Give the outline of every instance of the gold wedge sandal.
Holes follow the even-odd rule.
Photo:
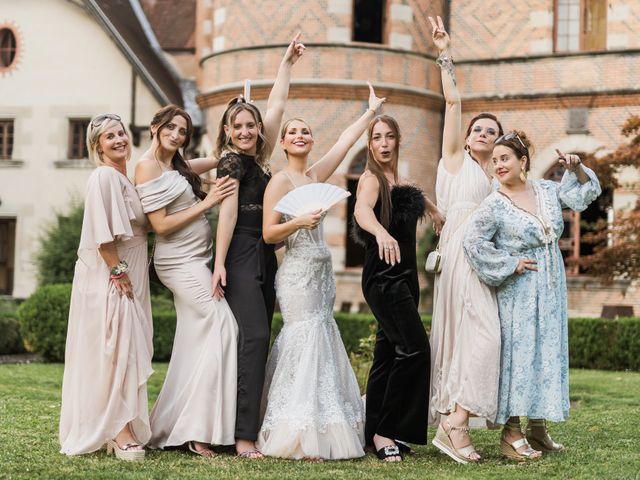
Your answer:
[[[107,455],[115,454],[115,457],[120,460],[127,461],[143,461],[145,457],[145,449],[137,450],[132,449],[135,447],[139,447],[142,445],[135,443],[128,443],[122,447],[119,446],[115,440],[109,440],[106,445],[107,451]]]
[[[542,451],[532,449],[524,435],[519,422],[517,423],[509,421],[504,425],[503,434],[501,435],[500,450],[502,455],[509,459],[519,461],[527,461],[542,457]],[[504,432],[506,430],[517,432],[523,435],[521,439],[510,442],[505,439]],[[526,447],[524,451],[518,453],[518,449],[524,446]]]
[[[453,444],[450,435],[453,430],[459,430],[465,433],[469,433],[469,427],[452,427],[448,419],[445,419],[446,425],[445,428],[441,422],[439,425],[436,434],[431,443],[442,452],[447,455],[455,461],[461,464],[476,463],[480,460],[472,457],[474,453],[479,455],[477,451],[472,444],[462,447],[456,449]]]
[[[550,453],[557,452],[561,452],[565,450],[564,445],[557,443],[550,437],[545,420],[543,419],[530,419],[528,422],[526,432],[526,437],[531,446],[537,450]],[[539,429],[544,429],[544,436],[536,436],[533,432]]]

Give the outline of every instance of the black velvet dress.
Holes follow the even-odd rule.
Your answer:
[[[257,165],[253,156],[231,153],[221,158],[217,170],[218,178],[227,175],[239,181],[238,211],[236,224],[226,257],[227,284],[225,288],[225,297],[239,326],[238,351],[238,368],[236,429],[235,434],[236,438],[255,441],[260,427],[260,405],[267,359],[271,324],[275,303],[275,279],[277,264],[273,245],[265,244],[262,237],[263,199],[265,189],[271,177]]]
[[[401,262],[392,266],[379,259],[378,246],[374,236],[363,230],[355,223],[354,236],[366,247],[362,279],[363,294],[378,322],[373,362],[367,383],[365,438],[367,444],[373,444],[373,434],[417,444],[426,444],[430,363],[430,351],[428,339],[418,312],[419,292],[416,258],[416,232],[417,222],[425,213],[425,201],[421,190],[411,185],[394,186],[391,191],[392,211],[388,233],[398,241],[401,253]],[[374,208],[375,216],[380,219],[381,203],[379,199]]]

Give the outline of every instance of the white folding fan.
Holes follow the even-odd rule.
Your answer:
[[[275,211],[295,217],[318,210],[326,211],[341,200],[350,196],[350,192],[334,185],[323,183],[313,183],[296,188],[287,194],[278,202],[274,208]]]

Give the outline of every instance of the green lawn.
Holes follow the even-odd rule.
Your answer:
[[[0,478],[39,478],[164,479],[183,478],[240,479],[259,478],[268,479],[303,478],[360,479],[491,478],[541,479],[546,478],[640,479],[640,373],[634,373],[575,370],[571,371],[571,398],[573,407],[570,420],[564,424],[552,427],[554,436],[568,447],[567,452],[526,464],[516,464],[502,459],[498,453],[498,431],[473,431],[476,446],[484,453],[485,461],[479,465],[458,466],[440,454],[431,445],[417,448],[418,455],[409,458],[401,464],[384,464],[370,454],[362,460],[316,463],[267,459],[256,461],[238,459],[230,454],[223,454],[210,461],[181,452],[149,452],[143,464],[131,464],[118,461],[103,452],[72,458],[59,454],[57,435],[62,367],[58,364],[29,364],[25,365],[0,365]],[[156,398],[166,370],[166,364],[156,364],[150,385],[151,402]]]

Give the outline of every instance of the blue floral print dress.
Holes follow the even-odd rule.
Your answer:
[[[537,211],[535,215],[518,207],[503,193],[495,191],[486,198],[472,217],[465,233],[464,250],[473,268],[483,282],[496,288],[501,328],[502,352],[496,423],[503,424],[512,416],[526,416],[530,418],[563,421],[568,416],[569,406],[568,381],[568,338],[567,291],[564,265],[558,242],[564,227],[562,207],[582,211],[601,194],[601,189],[595,172],[583,166],[589,178],[588,182],[580,184],[575,173],[566,171],[560,183],[546,180],[531,180],[536,197]],[[514,273],[520,258],[528,258],[537,260],[537,271],[526,271],[521,275]]]

